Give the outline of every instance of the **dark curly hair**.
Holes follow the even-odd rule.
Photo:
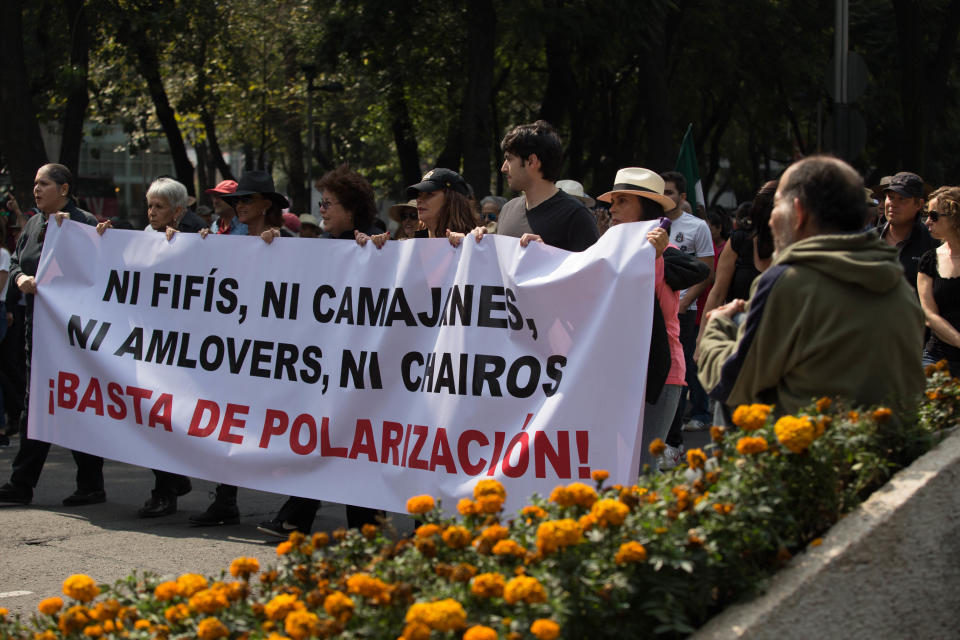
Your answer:
[[[370,228],[376,215],[375,194],[369,182],[361,175],[351,170],[347,164],[343,164],[323,176],[317,183],[317,188],[323,191],[330,191],[335,194],[341,206],[352,215],[354,228],[366,233]]]
[[[774,197],[779,184],[779,179],[766,182],[757,192],[752,202],[749,215],[752,223],[752,236],[757,238],[757,255],[762,259],[768,258],[773,254],[774,246],[772,232],[769,225],[770,216],[774,205]]]

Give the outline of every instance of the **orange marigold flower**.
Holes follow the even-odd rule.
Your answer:
[[[419,622],[412,622],[405,625],[403,632],[399,640],[429,640],[431,632],[431,628]]]
[[[312,545],[316,548],[320,548],[324,547],[328,545],[330,540],[329,535],[325,532],[319,532],[313,534],[311,541]]]
[[[368,523],[361,526],[361,535],[368,540],[373,540],[376,536],[379,530],[379,526],[372,524]]]
[[[219,619],[210,617],[203,620],[197,625],[197,637],[201,640],[216,640],[220,638],[224,638],[229,636],[229,630]]]
[[[645,561],[647,557],[647,552],[644,546],[638,542],[634,541],[630,541],[621,544],[618,551],[615,556],[615,561],[617,564],[636,563]]]
[[[784,416],[777,420],[774,429],[779,442],[795,454],[799,454],[805,451],[812,443],[816,436],[816,429],[812,421],[807,417]]]
[[[719,442],[722,440],[726,430],[723,426],[714,425],[710,427],[710,434],[712,442]]]
[[[412,497],[407,501],[406,508],[409,514],[424,514],[433,510],[436,505],[434,498],[429,495],[420,495]]]
[[[178,594],[183,597],[188,597],[200,590],[208,587],[208,583],[205,577],[201,575],[188,573],[180,576],[176,581]]]
[[[462,640],[497,640],[498,636],[497,631],[487,626],[479,625],[474,625],[465,632]]]
[[[618,526],[623,524],[629,512],[629,507],[622,502],[616,499],[601,499],[594,503],[591,509],[591,513],[602,527]]]
[[[476,503],[468,498],[463,498],[457,502],[457,510],[459,514],[465,517],[475,515],[479,512]]]
[[[277,621],[282,620],[291,612],[297,610],[303,610],[306,608],[304,603],[298,599],[297,595],[290,593],[285,593],[274,596],[264,607],[264,613],[269,620]]]
[[[536,578],[528,576],[522,575],[513,578],[508,582],[504,588],[504,598],[507,603],[512,605],[518,602],[523,602],[530,604],[540,603],[546,601],[546,594],[541,584]]]
[[[339,591],[334,591],[325,598],[323,606],[328,615],[345,623],[352,616],[355,606],[353,600]]]
[[[707,457],[700,448],[695,448],[688,451],[686,456],[688,465],[691,469],[702,469],[705,463],[706,463]]]
[[[537,619],[532,624],[530,628],[531,633],[539,640],[554,640],[560,636],[560,626],[552,620],[548,619]]]
[[[42,632],[35,632],[32,640],[58,640],[58,636],[51,630],[48,629]],[[6,609],[0,608],[0,620],[2,620],[8,613]]]
[[[293,549],[293,545],[289,540],[279,543],[276,548],[276,553],[278,556],[287,555]]]
[[[767,441],[761,437],[741,437],[738,441],[736,446],[737,450],[741,455],[758,454],[767,451],[768,447]]]
[[[305,610],[291,612],[286,618],[284,622],[284,629],[289,637],[295,640],[303,640],[317,635],[319,627],[319,619],[317,615]]]
[[[486,514],[495,514],[501,511],[504,503],[504,498],[500,496],[492,494],[486,494],[488,495],[483,495],[476,499],[476,504],[478,512]]]
[[[758,404],[753,404],[749,405],[739,405],[733,414],[732,419],[735,425],[746,431],[753,431],[762,428],[765,424],[768,416],[773,407],[772,405]]]
[[[690,528],[688,532],[688,545],[692,547],[698,547],[703,545],[704,539],[698,530]]]
[[[493,547],[492,554],[499,556],[513,556],[518,557],[526,555],[526,549],[513,540],[506,539],[498,541]]]
[[[197,592],[189,598],[189,607],[195,611],[209,614],[214,613],[230,605],[225,589],[205,589]]]
[[[873,411],[872,416],[873,420],[877,422],[884,422],[888,421],[892,417],[892,413],[891,409],[884,407],[880,407]]]
[[[391,588],[389,584],[377,578],[365,573],[357,573],[347,579],[347,589],[348,593],[361,595],[370,599],[379,604],[389,602]]]
[[[664,441],[660,438],[655,438],[650,444],[648,448],[650,454],[655,457],[658,457],[663,454],[666,449],[666,445]]]
[[[568,546],[575,545],[582,541],[582,529],[577,521],[570,519],[563,519],[542,522],[537,528],[537,550],[544,554],[552,553]]]
[[[91,625],[83,628],[83,634],[90,638],[97,638],[103,635],[104,631],[101,625]]]
[[[598,525],[599,522],[597,517],[592,513],[587,513],[577,519],[577,521],[582,531],[587,531]]]
[[[714,510],[721,515],[729,515],[733,511],[734,505],[733,503],[716,503],[712,505]]]
[[[477,597],[490,598],[497,597],[501,597],[506,583],[504,576],[499,573],[484,573],[474,576],[470,582],[471,594]]]
[[[478,569],[475,566],[468,563],[460,563],[452,568],[449,575],[449,579],[454,582],[461,582],[466,583],[478,573]]]
[[[547,517],[548,513],[542,508],[538,506],[532,505],[528,505],[523,507],[520,514],[529,518],[533,518],[542,519]]]
[[[451,525],[444,530],[441,536],[445,544],[452,549],[460,549],[468,546],[473,539],[469,530],[461,526],[455,525]]]
[[[847,420],[851,422],[858,422],[860,419],[860,415],[858,411],[852,410],[847,413]]]
[[[482,496],[487,495],[496,495],[504,499],[506,498],[506,491],[503,485],[498,481],[494,479],[481,479],[474,487],[473,493],[474,499],[478,499]]]
[[[808,544],[813,547],[821,546],[823,542],[823,539],[818,537],[814,539]]]
[[[157,600],[162,602],[167,601],[178,595],[178,586],[176,582],[172,581],[165,581],[156,586],[154,590],[154,598]]]
[[[9,610],[7,608],[1,607],[0,608],[0,621],[4,621],[9,614]]]
[[[75,574],[68,577],[64,582],[62,588],[65,595],[81,602],[88,602],[96,597],[101,591],[93,579],[84,574]]]
[[[416,529],[415,534],[418,538],[427,538],[439,534],[441,531],[441,526],[430,523],[422,525]]]
[[[57,597],[51,597],[42,600],[38,605],[38,609],[42,614],[49,615],[53,615],[59,611],[63,606],[63,602],[61,598]]]
[[[186,604],[180,603],[166,608],[164,612],[164,616],[169,623],[176,623],[189,617],[190,613],[189,607]]]
[[[59,616],[58,622],[58,626],[61,632],[65,635],[79,631],[91,622],[88,611],[83,605],[75,605],[70,607]]]
[[[509,533],[509,529],[499,524],[495,524],[483,529],[480,534],[479,540],[487,541],[491,544],[508,537]]]
[[[246,580],[251,574],[259,572],[260,567],[258,559],[251,557],[238,557],[231,562],[230,569],[230,574],[234,577],[240,577]]]
[[[608,471],[604,470],[594,470],[591,474],[591,478],[598,484],[600,484],[609,478],[610,475]]]
[[[428,603],[421,602],[411,605],[405,617],[405,622],[409,623],[418,622],[433,630],[444,631],[453,631],[466,626],[466,612],[459,602],[451,598]]]
[[[820,397],[816,402],[816,408],[819,413],[823,413],[830,409],[832,405],[832,399],[828,397]]]
[[[824,433],[826,429],[832,422],[832,418],[828,416],[819,416],[814,420],[815,434],[815,438],[821,437]]]
[[[144,619],[138,619],[134,624],[134,629],[139,630],[148,630],[152,627],[152,623],[148,620]]]

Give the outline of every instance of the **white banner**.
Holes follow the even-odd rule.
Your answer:
[[[591,470],[608,469],[614,482],[631,483],[637,469],[653,299],[653,249],[644,237],[651,224],[621,225],[610,230],[588,252],[571,253],[536,243],[522,249],[515,238],[491,236],[453,248],[445,239],[390,242],[381,250],[347,241],[278,238],[268,245],[258,238],[177,234],[169,243],[163,234],[109,229],[101,238],[92,227],[66,222],[61,229],[50,224],[37,277],[29,422],[29,436],[120,461],[250,488],[403,512],[407,498],[423,493],[441,497],[449,510],[482,478],[494,477],[506,484],[511,511],[536,491],[545,496],[558,484],[589,478]]]

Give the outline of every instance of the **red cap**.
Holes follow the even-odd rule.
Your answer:
[[[301,222],[298,215],[288,212],[282,214],[284,224],[287,228],[296,233],[299,233],[301,229]]]
[[[231,194],[237,190],[238,184],[235,180],[223,180],[214,187],[205,191],[206,194],[220,195]]]

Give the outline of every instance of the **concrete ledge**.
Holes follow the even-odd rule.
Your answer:
[[[819,638],[884,638],[960,638],[960,448],[960,431],[955,429],[931,451],[894,476],[891,481],[829,531],[821,546],[811,548],[794,558],[786,568],[773,577],[765,595],[727,609],[690,637],[695,640],[716,640],[732,638],[781,640]]]

